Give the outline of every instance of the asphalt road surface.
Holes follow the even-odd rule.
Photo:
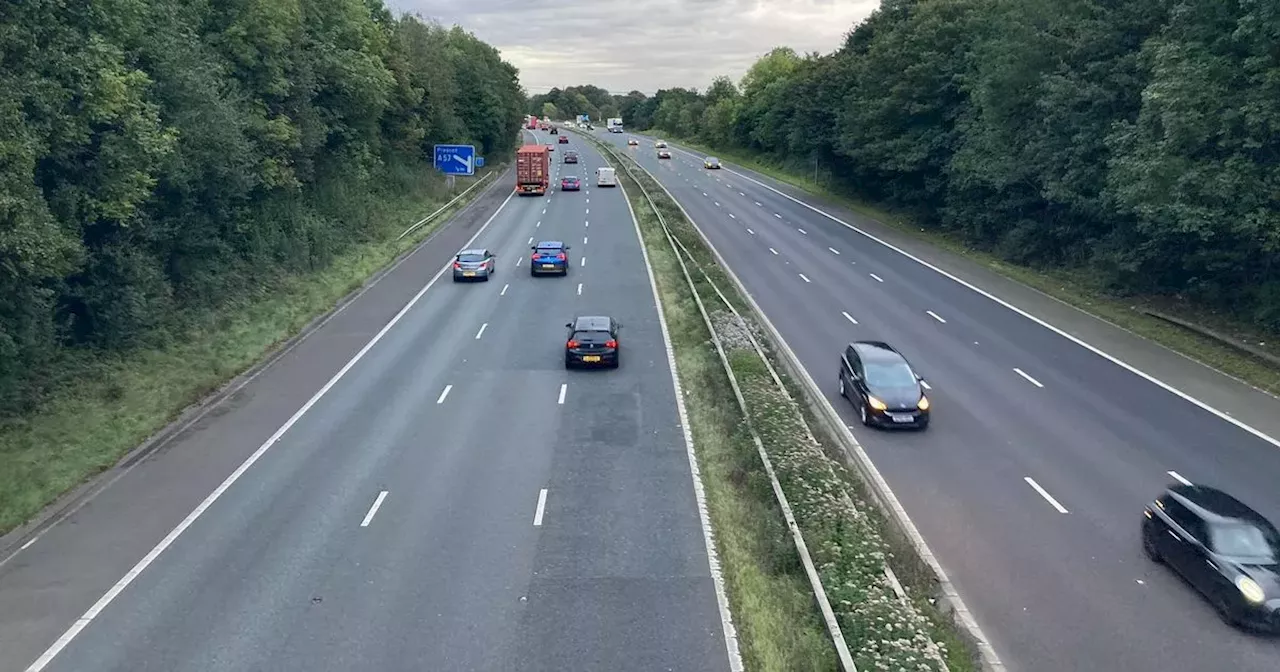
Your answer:
[[[1185,479],[1225,488],[1280,523],[1280,448],[903,255],[781,195],[781,190],[812,204],[818,202],[759,174],[729,164],[726,170],[704,170],[701,156],[673,146],[673,159],[659,160],[650,136],[629,149],[626,134],[595,133],[597,137],[631,153],[669,189],[710,239],[867,450],[934,551],[1007,666],[1018,671],[1280,670],[1280,640],[1236,632],[1218,620],[1211,608],[1170,572],[1147,561],[1140,549],[1141,507],[1172,481]],[[852,406],[836,392],[841,346],[858,339],[887,340],[903,352],[932,388],[933,418],[927,433],[863,429]],[[1264,432],[1280,424],[1280,402],[1023,289],[1009,288],[1022,309],[1075,321],[1054,326],[1126,345],[1125,359],[1163,368],[1145,372],[1177,387],[1196,386]],[[823,208],[850,224],[875,226],[855,214]],[[918,256],[936,254],[910,240]]]
[[[44,669],[146,672],[241,670],[725,670],[729,660],[662,332],[637,234],[620,190],[595,188],[590,176],[603,159],[577,139],[585,190],[509,199],[511,173],[480,204],[252,382],[229,403],[128,473],[85,507],[0,567],[0,670],[25,670],[256,450],[259,458],[72,638]],[[567,372],[563,367],[564,324],[578,314],[613,314],[624,326],[620,370]],[[498,271],[488,283],[452,283],[450,274],[422,289],[470,236],[496,253]],[[531,278],[527,269],[531,240],[562,240],[572,246],[569,276]],[[359,351],[364,355],[313,404],[307,401]],[[562,144],[553,158],[557,176],[561,171]]]

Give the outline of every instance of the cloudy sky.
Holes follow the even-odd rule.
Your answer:
[[[636,89],[652,94],[657,89],[677,86],[705,88],[716,75],[726,74],[738,80],[754,60],[776,46],[789,46],[799,52],[831,52],[842,42],[845,32],[879,6],[879,0],[568,0],[384,0],[393,10],[418,14],[446,25],[459,24],[502,51],[503,57],[521,70],[521,80],[530,94],[546,92],[550,87],[593,83],[617,94]]]

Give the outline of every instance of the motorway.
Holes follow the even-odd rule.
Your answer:
[[[576,138],[584,191],[512,198],[510,171],[475,206],[213,412],[126,473],[81,509],[0,566],[0,670],[26,670],[67,631],[74,635],[37,666],[49,670],[160,672],[235,670],[730,670],[729,653],[664,336],[640,242],[621,189],[596,189],[591,176],[604,159]],[[623,365],[618,371],[566,371],[563,366],[564,324],[579,314],[610,314],[622,322]],[[487,283],[451,283],[448,272],[432,280],[472,234],[475,246],[495,251],[498,271]],[[569,276],[532,278],[527,271],[530,242],[561,239],[572,246]],[[563,172],[561,144],[552,157],[556,176]]]
[[[651,137],[640,136],[640,147],[627,147],[627,136],[596,131],[596,137],[630,153],[672,193],[714,245],[842,417],[888,481],[1009,669],[1040,672],[1119,670],[1130,672],[1177,670],[1275,671],[1280,668],[1280,640],[1241,633],[1222,624],[1208,604],[1165,569],[1148,562],[1140,550],[1140,508],[1170,482],[1187,479],[1224,488],[1280,523],[1280,448],[937,272],[779,193],[814,204],[819,202],[752,171],[726,164],[726,170],[704,170],[701,156],[673,146],[673,160],[658,160]],[[862,428],[851,405],[837,394],[837,370],[841,346],[858,339],[889,341],[904,353],[932,388],[933,420],[927,433],[878,431]],[[1260,409],[1256,420],[1280,422],[1280,403],[1220,376],[1216,388],[1234,387]],[[852,213],[825,210],[848,223],[874,225]],[[1031,312],[1063,310],[1042,295]],[[1163,371],[1148,372],[1177,387],[1182,381]],[[917,256],[931,254],[925,245],[914,242]]]

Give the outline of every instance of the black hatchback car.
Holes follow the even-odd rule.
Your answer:
[[[618,337],[621,326],[616,320],[607,316],[581,316],[565,325],[569,331],[565,346],[565,368],[583,365],[599,365],[617,369],[620,362],[620,350]]]
[[[923,379],[915,373],[903,355],[884,342],[872,341],[859,341],[848,344],[840,359],[839,392],[855,406],[864,425],[877,426],[908,427],[922,430],[928,427],[930,415],[930,402],[922,387]]]
[[[1236,626],[1280,633],[1280,535],[1275,527],[1260,514],[1227,493],[1207,486],[1176,484],[1143,509],[1142,548],[1151,560],[1168,565],[1211,603],[1225,621]]]

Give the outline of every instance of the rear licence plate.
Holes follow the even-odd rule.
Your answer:
[[[585,362],[598,362],[601,360],[601,356],[583,356],[582,360]]]
[[[463,273],[464,278],[465,277],[473,277],[477,274],[476,273],[471,271],[468,271]]]
[[[543,263],[542,268],[547,269],[553,269],[557,267],[553,264],[544,264]]]
[[[899,423],[907,423],[914,422],[914,417],[909,414],[896,414],[890,413],[889,416],[894,422]]]

